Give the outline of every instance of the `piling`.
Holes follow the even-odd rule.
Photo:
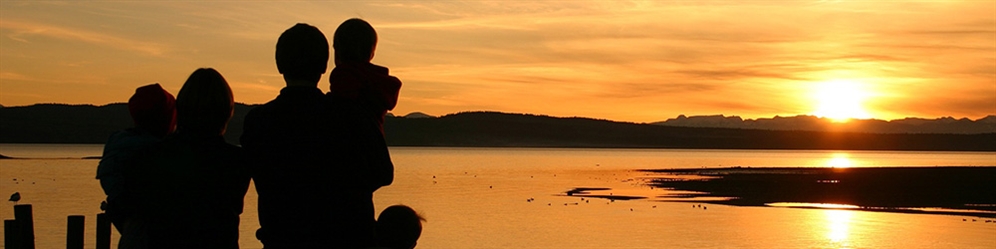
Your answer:
[[[17,228],[17,239],[18,249],[35,249],[32,207],[30,204],[19,204],[14,206],[16,226]]]
[[[66,219],[68,220],[67,231],[67,240],[66,249],[83,249],[84,241],[85,220],[85,216],[81,215],[71,215]]]
[[[96,249],[110,249],[111,235],[111,223],[109,217],[107,217],[106,213],[98,213],[97,216],[97,222],[96,232],[97,236],[96,241]]]
[[[12,219],[4,219],[4,234],[5,242],[4,244],[5,248],[10,248],[15,249],[19,247],[17,243],[18,239],[17,233],[18,229],[17,221]]]

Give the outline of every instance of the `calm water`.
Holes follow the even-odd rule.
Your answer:
[[[610,194],[654,197],[666,194],[665,190],[651,189],[639,183],[647,175],[631,170],[649,168],[687,168],[745,166],[759,167],[770,166],[854,167],[877,166],[996,166],[996,153],[928,152],[691,150],[444,148],[390,148],[396,167],[395,183],[378,191],[374,200],[378,210],[394,204],[407,204],[419,211],[428,219],[418,248],[996,248],[996,223],[971,222],[972,217],[941,215],[905,214],[852,211],[706,205],[709,209],[695,208],[689,203],[659,202],[656,198],[611,202],[606,200],[561,196],[563,192],[576,187],[607,187]],[[33,204],[38,248],[62,248],[65,244],[66,215],[87,214],[87,248],[93,248],[94,220],[103,196],[97,181],[93,179],[97,160],[62,159],[0,160],[0,195],[22,192],[22,203]],[[26,145],[0,144],[0,154],[16,157],[45,158],[67,158],[99,155],[103,145]],[[257,227],[255,190],[250,187],[241,226],[242,248],[261,248],[253,234]],[[12,204],[0,204],[0,218],[13,219]]]

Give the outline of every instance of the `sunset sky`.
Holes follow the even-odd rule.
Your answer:
[[[419,111],[434,115],[480,110],[598,118],[638,122],[654,122],[677,116],[722,114],[753,118],[807,114],[841,118],[968,117],[974,119],[996,113],[996,1],[633,1],[454,1],[432,2],[408,1],[273,1],[109,1],[61,2],[0,0],[0,105],[17,106],[39,103],[103,104],[126,101],[137,86],[158,82],[175,95],[188,75],[198,67],[214,67],[231,83],[237,102],[262,103],[273,99],[284,84],[274,65],[274,45],[281,32],[299,22],[313,24],[330,38],[338,24],[349,18],[362,17],[377,29],[380,40],[373,63],[389,67],[404,83],[396,115]],[[327,91],[327,77],[318,86]]]

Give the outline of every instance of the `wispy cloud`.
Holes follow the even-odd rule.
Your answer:
[[[168,52],[169,48],[166,45],[153,42],[135,40],[98,32],[50,25],[35,22],[4,19],[0,23],[0,29],[6,30],[11,33],[7,37],[16,41],[30,43],[32,38],[40,36],[78,42],[82,42],[112,48],[134,51],[153,56],[161,56]]]

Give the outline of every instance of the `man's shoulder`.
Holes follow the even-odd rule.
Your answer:
[[[246,115],[259,115],[263,113],[267,113],[272,109],[273,109],[275,105],[278,105],[277,100],[278,99],[274,99],[270,101],[260,105],[258,105],[249,110]]]

